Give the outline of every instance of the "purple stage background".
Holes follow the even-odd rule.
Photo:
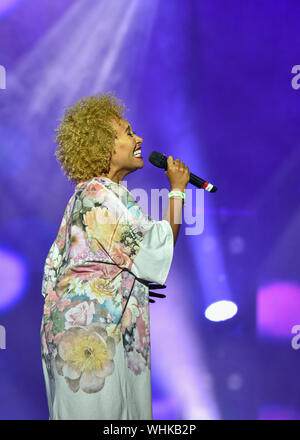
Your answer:
[[[128,189],[143,188],[149,195],[151,188],[169,188],[165,174],[146,160],[153,149],[185,161],[193,173],[212,182],[220,189],[214,194],[204,193],[204,233],[187,235],[183,223],[174,251],[174,258],[164,292],[168,297],[150,304],[153,412],[154,419],[194,420],[203,419],[300,419],[300,385],[297,379],[300,357],[297,334],[300,330],[300,274],[299,270],[300,180],[299,116],[300,92],[296,76],[300,68],[299,1],[176,0],[0,0],[0,177],[1,181],[0,248],[0,366],[0,419],[48,419],[48,412],[40,355],[40,328],[43,306],[41,286],[45,258],[57,232],[66,205],[74,189],[63,174],[55,158],[54,131],[66,107],[84,96],[112,90],[127,105],[126,117],[143,140],[144,168],[126,177]],[[208,320],[203,313],[211,302],[230,298],[239,308],[234,318],[217,322]],[[202,210],[194,206],[193,215],[203,216]],[[193,197],[197,189],[189,184]]]

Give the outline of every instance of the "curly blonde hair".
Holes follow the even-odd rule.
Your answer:
[[[59,133],[55,136],[55,140],[58,144],[58,148],[55,155],[60,163],[65,174],[69,180],[76,184],[109,172],[111,158],[114,148],[114,144],[117,133],[112,124],[112,118],[118,120],[123,117],[123,112],[125,105],[109,92],[102,94],[99,93],[79,100],[72,106],[67,107],[60,124],[56,130]]]

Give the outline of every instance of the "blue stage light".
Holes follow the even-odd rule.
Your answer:
[[[1,0],[0,3],[0,15],[4,16],[5,15],[8,13],[22,1],[20,0]]]

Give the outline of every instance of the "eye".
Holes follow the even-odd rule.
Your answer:
[[[129,132],[128,135],[132,136],[133,138],[133,134]],[[134,134],[136,133],[134,132],[133,132]]]

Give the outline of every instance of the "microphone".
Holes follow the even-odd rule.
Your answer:
[[[190,174],[190,178],[189,182],[195,186],[199,188],[203,188],[209,192],[213,193],[217,191],[217,187],[210,183],[206,181],[191,173]],[[153,151],[149,155],[148,159],[153,165],[159,168],[163,168],[167,171],[167,157],[159,152]]]

